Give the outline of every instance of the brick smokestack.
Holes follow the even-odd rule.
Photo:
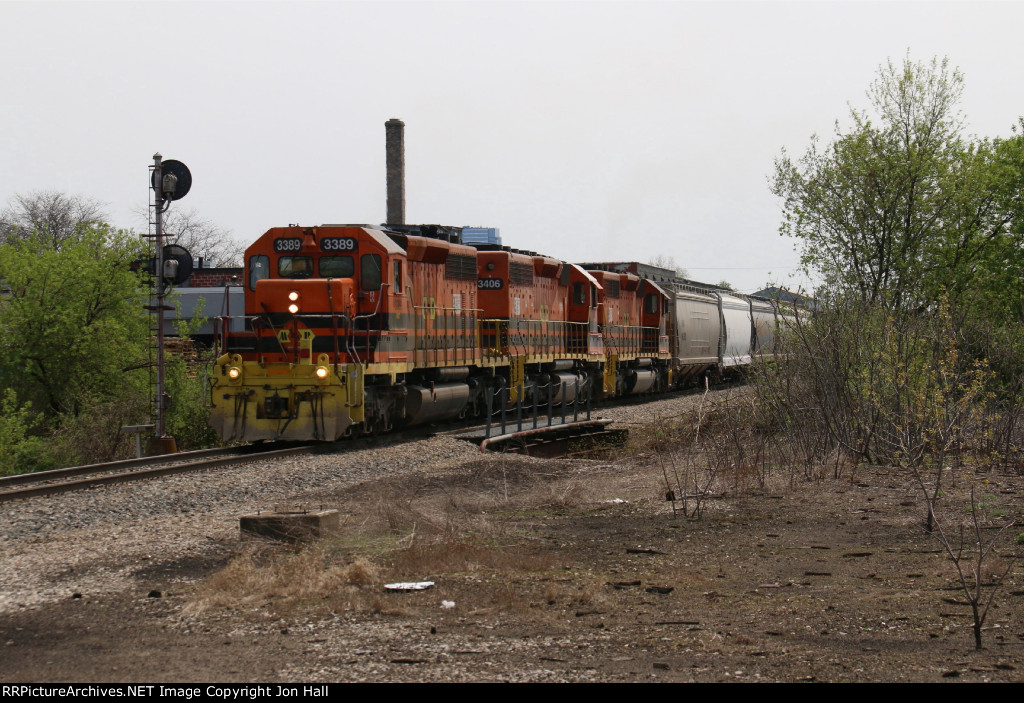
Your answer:
[[[394,118],[385,122],[386,138],[387,213],[386,224],[405,224],[404,157],[404,122]]]

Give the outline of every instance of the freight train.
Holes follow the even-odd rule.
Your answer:
[[[396,426],[483,415],[499,392],[504,403],[565,402],[584,392],[598,398],[660,392],[772,355],[777,327],[785,319],[772,301],[641,275],[642,264],[575,264],[494,244],[463,244],[460,228],[431,225],[325,225],[273,227],[247,249],[244,266],[244,314],[218,318],[218,356],[210,379],[211,421],[223,441],[294,440],[335,440],[349,435],[385,432]]]

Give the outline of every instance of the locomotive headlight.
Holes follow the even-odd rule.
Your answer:
[[[229,367],[227,370],[227,374],[230,380],[238,380],[241,375],[241,370],[236,367]]]
[[[297,304],[293,303],[288,306],[288,310],[291,314],[295,314],[299,311],[299,307]]]
[[[329,374],[329,369],[324,366],[318,366],[315,371],[315,374],[317,378],[322,380],[327,378]]]
[[[299,295],[298,291],[297,291],[292,290],[288,295],[288,299],[293,302],[298,300],[299,299]]]

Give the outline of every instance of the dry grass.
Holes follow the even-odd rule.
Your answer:
[[[333,609],[360,609],[363,594],[379,583],[379,569],[365,559],[358,558],[346,565],[328,565],[321,549],[313,547],[289,554],[274,554],[264,559],[255,551],[249,551],[235,558],[223,569],[214,575],[197,589],[186,606],[186,612],[201,612],[213,609],[230,608],[249,609],[271,607],[282,609],[316,601],[327,604]]]

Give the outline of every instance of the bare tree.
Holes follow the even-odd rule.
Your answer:
[[[199,215],[196,211],[179,209],[172,206],[164,215],[163,227],[167,243],[181,246],[188,250],[194,258],[203,257],[207,266],[214,267],[240,266],[243,259],[245,245],[234,239],[230,231]]]
[[[934,513],[934,499],[930,496],[925,481],[919,472],[915,471],[915,476],[928,504],[929,523],[935,526],[933,534],[937,536],[948,558],[955,566],[959,583],[972,609],[975,649],[981,651],[983,626],[997,592],[1016,561],[1016,557],[1005,558],[1005,566],[1000,573],[997,568],[988,584],[984,583],[985,565],[988,558],[998,556],[995,549],[996,541],[1017,522],[1012,521],[1005,525],[986,543],[983,537],[979,517],[980,505],[975,499],[975,486],[973,481],[970,488],[970,505],[971,519],[970,532],[966,536],[963,524],[959,525],[959,536],[955,537],[946,531]],[[984,589],[985,585],[990,588],[986,599]]]
[[[35,233],[44,237],[50,242],[55,250],[60,250],[65,242],[78,239],[84,228],[104,222],[106,218],[103,204],[91,198],[80,195],[71,195],[54,191],[34,191],[27,194],[15,194],[0,215],[0,243],[15,239],[23,239]]]
[[[674,271],[677,277],[684,279],[688,278],[689,272],[685,268],[678,266],[673,257],[661,254],[652,258],[647,262],[649,265]]]

